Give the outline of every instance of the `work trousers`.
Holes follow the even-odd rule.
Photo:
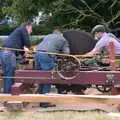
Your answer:
[[[0,54],[1,66],[3,73],[3,82],[4,86],[2,87],[4,87],[3,92],[7,94],[7,93],[11,93],[11,86],[13,85],[14,81],[13,77],[15,72],[16,66],[16,57],[14,53],[15,52],[10,51],[6,52],[7,51],[3,52],[5,51],[0,51]]]
[[[35,58],[35,65],[38,70],[52,70],[54,66],[54,57],[53,57],[49,55],[44,54],[36,53]],[[49,93],[51,88],[51,85],[49,84],[40,84],[40,86],[39,93],[42,94]]]

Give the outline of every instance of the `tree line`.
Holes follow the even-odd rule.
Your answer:
[[[40,11],[42,12],[42,16],[41,16],[43,20],[47,27],[51,28],[56,26],[57,27],[61,27],[67,29],[80,29],[85,30],[89,32],[92,28],[94,26],[97,24],[103,24],[111,30],[115,34],[120,36],[120,1],[118,0],[0,0],[1,5],[0,10],[0,16],[1,18],[5,15],[13,16],[18,22],[19,23],[20,23],[28,19],[32,19],[36,16],[37,16]]]

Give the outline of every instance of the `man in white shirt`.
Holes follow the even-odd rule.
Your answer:
[[[120,43],[118,42],[118,38],[114,35],[111,33],[107,33],[105,28],[104,25],[96,25],[92,30],[92,34],[94,35],[95,39],[99,40],[93,49],[93,50],[86,54],[87,55],[94,55],[101,52],[102,48],[107,47],[111,41],[112,42],[113,42],[115,46],[115,50],[116,54],[120,54]]]

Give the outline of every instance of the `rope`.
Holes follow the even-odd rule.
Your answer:
[[[72,57],[76,59],[78,59],[78,57],[82,57],[85,58],[90,57],[94,57],[92,56],[88,56],[82,55],[78,55],[64,54],[60,53],[46,52],[39,51],[35,50],[37,51],[31,51],[31,53],[38,53],[51,55],[64,56]],[[0,49],[5,50],[5,49],[8,50],[17,51],[21,51],[19,52],[26,51],[22,49],[10,48],[4,47],[0,47]]]

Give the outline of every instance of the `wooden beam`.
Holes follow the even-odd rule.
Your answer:
[[[40,94],[22,94],[17,96],[17,95],[4,94],[0,94],[0,101],[15,101],[30,102],[48,102],[63,103],[67,102],[65,103],[73,103],[71,102],[78,103],[86,103],[90,102],[95,103],[108,103],[106,104],[110,103],[114,104],[115,103],[120,104],[120,95],[113,96],[103,95],[72,95],[56,94],[48,94],[44,95]]]

